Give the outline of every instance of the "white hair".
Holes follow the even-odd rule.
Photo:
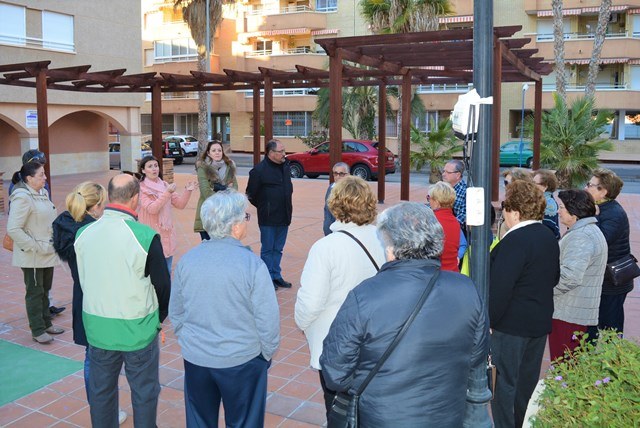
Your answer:
[[[200,212],[203,226],[212,239],[219,239],[231,236],[231,230],[233,225],[244,221],[245,213],[248,203],[247,196],[232,189],[226,190],[217,192],[205,200],[201,207]]]

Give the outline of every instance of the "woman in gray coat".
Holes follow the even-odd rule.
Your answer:
[[[566,351],[570,352],[579,344],[574,332],[586,332],[588,326],[596,326],[598,322],[598,313],[603,277],[607,260],[607,245],[604,236],[597,225],[595,203],[589,193],[583,190],[566,190],[559,193],[558,213],[561,223],[569,228],[560,242],[560,256],[561,274],[559,282],[554,289],[554,311],[552,323],[552,331],[549,336],[550,354],[551,360],[561,357]]]

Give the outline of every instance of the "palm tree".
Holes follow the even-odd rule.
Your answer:
[[[542,113],[541,142],[541,148],[540,159],[542,164],[551,169],[555,169],[560,188],[570,188],[582,183],[589,178],[591,171],[598,167],[598,153],[602,150],[612,150],[613,146],[607,138],[600,137],[606,126],[614,116],[610,111],[600,110],[594,114],[594,97],[584,97],[576,98],[569,107],[559,95],[554,93],[554,108]],[[530,134],[533,129],[533,121],[530,117],[526,125]]]
[[[437,30],[439,26],[439,17],[455,13],[449,0],[360,0],[361,14],[375,34],[402,33]],[[402,110],[401,93],[398,97],[399,103],[397,118],[398,158],[401,159],[401,124]]]
[[[456,153],[462,150],[462,146],[455,137],[452,128],[452,123],[450,119],[440,121],[437,125],[432,121],[430,125],[431,130],[426,134],[416,127],[412,125],[411,130],[411,141],[412,145],[420,147],[418,151],[412,151],[410,155],[410,161],[416,171],[420,171],[428,162],[430,169],[429,183],[434,183],[441,180],[441,172],[443,167],[452,157]]]
[[[209,6],[209,39],[210,52],[213,52],[213,41],[214,35],[222,20],[223,4],[236,3],[232,0],[174,0],[174,10],[182,10],[183,19],[189,28],[193,39],[197,46],[198,59],[197,70],[203,72],[207,71],[207,62],[211,59],[206,57],[207,45],[207,16],[206,12],[207,2]],[[197,136],[199,143],[199,152],[203,150],[206,146],[208,138],[207,100],[208,93],[199,90],[198,117],[198,129]]]
[[[594,35],[594,46],[591,54],[588,71],[587,82],[585,90],[586,97],[592,98],[594,96],[595,88],[595,83],[599,70],[599,66],[598,62],[601,55],[602,48],[604,43],[611,11],[612,0],[602,0],[599,11],[598,21],[595,34]]]

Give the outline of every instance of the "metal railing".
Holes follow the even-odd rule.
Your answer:
[[[178,62],[182,62],[197,61],[198,57],[196,52],[196,54],[173,55],[163,56],[154,56],[154,63]]]
[[[599,91],[624,91],[629,89],[628,83],[616,84],[611,84],[597,83],[594,88]],[[570,92],[585,91],[587,85],[566,85],[566,91]],[[543,91],[556,91],[556,83],[547,83],[543,85]]]
[[[175,100],[194,99],[198,99],[198,92],[194,92],[193,91],[189,92],[165,92],[161,94],[161,99],[164,100]]]
[[[273,96],[277,97],[280,96],[300,96],[315,95],[315,92],[317,92],[318,88],[302,88],[298,89],[273,89]],[[244,90],[238,92],[244,92],[245,98],[253,98],[253,90]],[[260,97],[264,96],[264,91],[262,88],[260,91]]]
[[[315,10],[310,7],[305,5],[298,5],[294,6],[289,6],[281,8],[267,7],[257,7],[251,10],[247,11],[247,16],[258,16],[278,14],[285,14],[305,12],[310,12]]]
[[[277,55],[285,55],[302,54],[306,54],[313,53],[310,46],[302,46],[300,47],[292,48],[275,51],[272,49],[257,50],[246,52],[246,57],[262,56]]]
[[[0,44],[7,44],[12,45],[46,49],[50,50],[66,52],[75,52],[75,43],[64,43],[32,37],[18,37],[0,33]]]
[[[463,93],[467,92],[473,88],[473,84],[469,83],[470,84],[434,84],[426,85],[422,84],[417,86],[417,93]]]
[[[579,33],[574,32],[570,33],[564,33],[564,40],[586,40],[593,39],[596,35],[593,33]],[[629,33],[626,30],[625,32],[613,33],[607,33],[605,36],[606,39],[620,38],[624,38],[629,37]],[[553,41],[555,35],[547,33],[545,34],[536,34],[536,41]]]

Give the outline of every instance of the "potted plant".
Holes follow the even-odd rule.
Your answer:
[[[614,332],[607,330],[601,332],[596,345],[588,341],[587,335],[578,335],[573,338],[580,343],[574,352],[554,361],[546,376],[541,382],[542,390],[537,400],[532,399],[532,404],[539,407],[529,422],[532,427],[580,426],[599,427],[627,427],[636,426],[640,420],[640,347],[637,343],[624,339]]]

